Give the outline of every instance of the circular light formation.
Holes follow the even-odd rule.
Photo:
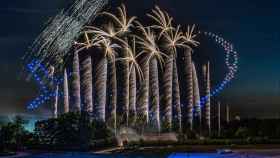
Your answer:
[[[50,100],[57,95],[56,92],[53,87],[55,86],[53,85],[59,85],[63,82],[63,78],[59,78],[53,77],[48,69],[38,61],[37,60],[33,60],[32,62],[27,65],[27,69],[36,82],[39,87],[40,92],[38,97],[37,97],[30,102],[27,106],[27,109],[31,110],[34,109],[38,108],[41,105],[45,103],[49,100]],[[62,96],[63,93],[59,91],[58,96]]]
[[[201,105],[204,105],[210,97],[218,95],[231,81],[235,76],[236,73],[238,69],[238,54],[236,50],[234,48],[233,44],[229,42],[222,37],[214,33],[210,32],[202,32],[204,33],[200,33],[210,39],[214,40],[214,42],[220,46],[225,52],[225,64],[227,67],[227,73],[222,81],[211,90],[210,95],[206,96],[203,96],[201,99]]]

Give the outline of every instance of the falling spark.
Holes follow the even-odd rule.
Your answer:
[[[180,30],[181,26],[179,24],[176,29],[174,28],[171,30],[164,33],[164,37],[166,41],[166,47],[171,50],[174,55],[177,56],[177,48],[180,47],[187,47],[187,46],[184,39],[186,38],[184,37],[182,32]]]
[[[130,28],[134,26],[133,23],[135,21],[136,17],[134,16],[130,18],[131,17],[128,17],[125,5],[122,4],[121,7],[118,8],[118,12],[119,16],[118,18],[116,15],[106,12],[103,12],[103,14],[108,16],[112,18],[115,22],[118,25],[116,26],[120,29],[117,32],[117,34],[123,34],[129,32],[130,32]]]
[[[130,63],[129,74],[129,76],[132,72],[132,70],[134,67],[138,75],[141,81],[143,78],[143,73],[140,66],[137,61],[140,56],[140,55],[144,54],[142,53],[137,54],[136,51],[136,43],[135,36],[132,41],[132,46],[130,46],[126,41],[125,47],[124,45],[127,55],[128,56],[121,58],[117,59],[117,61],[126,61]]]
[[[136,36],[136,39],[137,37],[139,41],[137,41],[140,46],[142,50],[139,54],[140,55],[144,54],[145,55],[142,59],[144,63],[143,64],[142,68],[144,81],[142,82],[141,89],[140,94],[141,92],[140,99],[140,104],[143,104],[140,109],[140,114],[142,115],[143,113],[144,117],[144,121],[148,123],[149,120],[154,118],[149,116],[149,92],[150,87],[149,83],[150,79],[150,64],[154,65],[152,66],[151,67],[151,71],[157,71],[157,66],[158,62],[161,68],[164,62],[163,56],[167,56],[165,54],[160,51],[158,46],[156,42],[156,36],[151,27],[147,27],[147,28],[143,27],[139,22],[138,24],[138,28],[142,33],[143,37]],[[157,92],[153,91],[152,90],[152,94],[155,94],[153,98],[157,101],[158,103],[159,99]],[[154,81],[158,80],[158,75],[157,77],[156,72],[153,73],[155,73],[152,79],[152,81]],[[159,123],[159,117],[156,116],[156,119],[158,130],[160,130]],[[159,108],[157,108],[158,110],[155,110],[155,115],[159,116]],[[158,107],[157,104],[156,107]]]
[[[195,25],[191,25],[193,26],[187,26],[187,32],[185,34],[185,39],[187,44],[192,45],[196,47],[200,44],[199,42],[194,39],[197,37],[197,34],[194,33],[195,27]]]
[[[159,38],[166,32],[173,29],[172,27],[172,23],[173,19],[174,18],[170,17],[168,13],[163,11],[162,11],[157,5],[153,11],[152,9],[152,13],[154,14],[147,14],[147,16],[154,20],[157,24],[158,25],[154,25],[150,26],[153,27],[153,28],[161,30],[160,35],[159,33]]]
[[[158,61],[162,68],[162,66],[164,63],[164,58],[162,57],[168,57],[167,55],[161,52],[156,42],[156,36],[152,29],[149,27],[146,28],[144,27],[139,23],[137,24],[139,25],[138,28],[142,31],[143,35],[143,38],[136,36],[139,40],[138,42],[141,46],[141,49],[144,50],[140,52],[141,55],[145,53],[145,54],[149,54],[148,55],[146,62],[149,62],[154,56]]]

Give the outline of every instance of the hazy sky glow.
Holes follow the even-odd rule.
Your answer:
[[[231,105],[234,112],[243,116],[271,117],[280,115],[280,73],[279,69],[280,65],[280,25],[279,16],[280,2],[276,1],[250,0],[237,0],[233,1],[217,0],[206,1],[204,0],[158,0],[160,6],[168,11],[175,19],[176,23],[181,24],[198,24],[202,30],[212,31],[222,35],[228,40],[234,43],[240,55],[240,70],[237,75],[237,79],[233,81],[232,85],[226,90],[220,98],[225,103]],[[20,72],[22,70],[21,59],[43,27],[47,20],[56,14],[62,8],[67,6],[70,2],[66,0],[2,0],[0,7],[0,17],[1,21],[0,30],[0,73],[2,74],[0,78],[0,114],[15,113],[26,113],[25,106],[28,100],[36,96],[37,92],[36,87],[31,82],[27,82],[21,77]],[[136,15],[143,17],[145,12],[150,10],[155,2],[151,0],[125,0],[128,5],[128,10],[131,15]],[[29,114],[41,114],[49,111],[47,104],[35,112],[29,112]],[[218,49],[212,48],[208,48],[210,45],[205,45],[204,50],[208,49],[212,51],[217,50],[214,58],[223,58],[223,54],[219,54]]]

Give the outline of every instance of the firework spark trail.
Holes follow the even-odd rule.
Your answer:
[[[205,124],[204,122],[205,129],[207,129],[209,135],[211,132],[211,100],[210,96],[211,97],[210,74],[210,66],[209,61],[207,64],[203,66],[203,78],[204,90],[204,94],[207,98],[203,107],[204,118]]]
[[[67,54],[71,48],[74,40],[79,36],[80,32],[86,24],[90,22],[95,18],[97,14],[108,2],[108,0],[78,0],[67,10],[62,10],[50,23],[40,35],[36,39],[31,47],[31,50],[25,55],[24,59],[28,61],[34,57],[38,59],[42,62],[46,62],[47,66],[51,62],[55,65],[59,63]],[[48,59],[48,61],[45,60]]]
[[[199,83],[197,73],[196,67],[193,61],[192,65],[193,81],[193,94],[194,108],[193,110],[196,117],[200,117],[201,113],[200,100],[200,96]]]
[[[63,81],[64,79],[63,85],[64,101],[64,113],[68,113],[69,111],[69,91],[68,80],[68,76],[67,71],[68,70],[64,69],[64,76]]]

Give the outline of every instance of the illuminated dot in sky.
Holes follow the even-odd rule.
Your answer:
[[[63,78],[60,78],[52,77],[51,72],[43,65],[38,61],[37,60],[33,60],[31,63],[27,64],[27,68],[30,72],[32,76],[38,85],[40,89],[40,94],[28,104],[27,109],[31,109],[30,110],[38,108],[41,105],[52,99],[54,97],[55,97],[56,92],[55,91],[52,87],[54,86],[52,85],[59,85],[63,82]],[[58,96],[62,96],[62,92],[59,92]]]
[[[210,32],[203,32],[205,33],[200,33],[200,34],[205,36],[210,39],[211,39],[223,49],[225,53],[225,63],[227,67],[227,73],[222,81],[212,89],[210,93],[210,97],[212,96],[215,96],[222,92],[223,89],[230,83],[233,78],[235,78],[235,75],[238,69],[238,55],[237,51],[234,50],[233,44],[232,44],[224,39],[224,38],[214,33]],[[206,101],[209,97],[209,96],[203,96],[201,99],[201,106],[203,106],[206,102]]]

